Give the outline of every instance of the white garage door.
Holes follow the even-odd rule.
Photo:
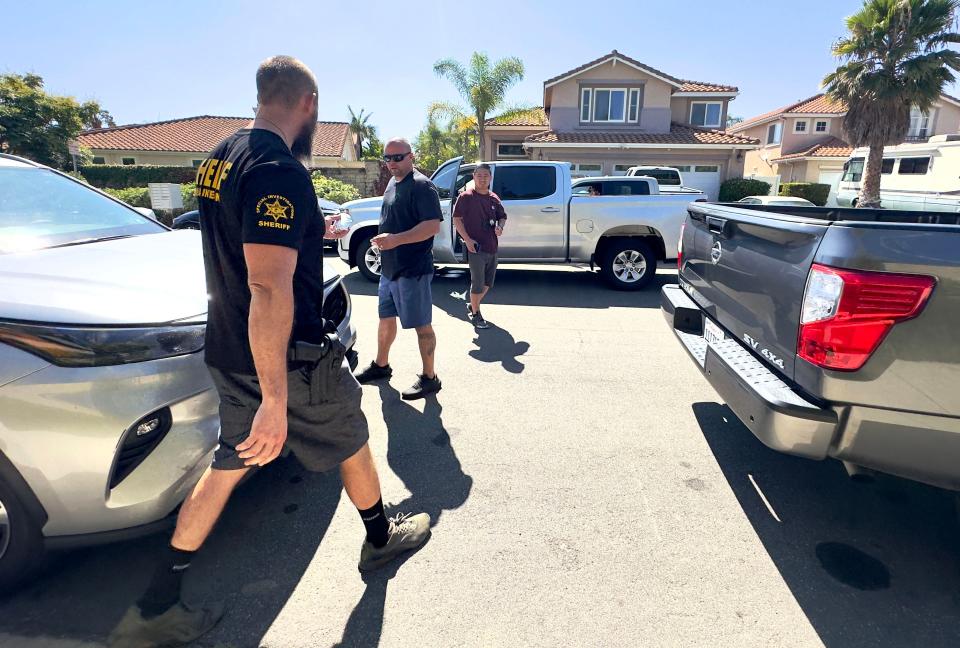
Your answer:
[[[837,206],[836,199],[838,184],[843,172],[840,170],[821,170],[819,174],[818,182],[822,184],[828,184],[831,188],[826,204],[826,206]]]
[[[709,200],[714,201],[718,200],[720,184],[720,165],[702,165],[682,165],[678,167],[682,174],[685,186],[696,188],[705,192]]]

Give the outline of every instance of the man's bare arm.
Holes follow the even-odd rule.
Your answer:
[[[286,437],[287,379],[287,352],[294,314],[293,277],[297,260],[297,250],[283,246],[259,244],[244,244],[243,248],[248,272],[248,283],[251,293],[250,311],[248,321],[250,345],[263,398],[248,439],[238,447],[247,465],[264,465],[278,456]]]

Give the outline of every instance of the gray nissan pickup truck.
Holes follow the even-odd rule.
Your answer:
[[[960,214],[879,210],[692,203],[680,238],[679,285],[664,286],[661,297],[662,311],[684,347],[722,399],[760,441],[777,451],[813,459],[836,458],[852,473],[878,471],[953,490],[960,490]]]

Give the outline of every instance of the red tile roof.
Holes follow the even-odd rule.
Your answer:
[[[161,151],[174,152],[209,152],[224,139],[249,124],[252,118],[205,116],[201,116],[144,124],[139,124],[92,130],[81,133],[78,137],[81,146],[93,149]],[[344,122],[319,122],[314,136],[312,155],[319,157],[341,157],[350,126]]]
[[[641,133],[625,131],[585,132],[567,132],[547,131],[526,137],[524,141],[531,144],[544,143],[588,144],[636,144],[689,145],[759,145],[759,140],[713,130],[696,128],[672,123],[670,133]]]
[[[504,117],[493,117],[484,121],[485,126],[527,126],[532,127],[549,126],[549,119],[542,107],[538,107],[525,112],[511,115]]]
[[[845,103],[832,100],[822,93],[743,121],[730,127],[730,132],[738,132],[751,127],[778,116],[791,113],[810,114],[841,115],[845,113],[847,109]]]
[[[645,71],[668,80],[679,86],[679,92],[738,92],[737,88],[732,86],[680,79],[651,67],[614,50],[612,52],[545,81],[543,85],[548,85],[566,77],[576,74],[607,60],[617,58]]]
[[[830,138],[816,144],[805,150],[798,152],[779,157],[771,162],[780,162],[809,157],[820,158],[846,158],[852,153],[853,147],[841,140],[835,137]]]

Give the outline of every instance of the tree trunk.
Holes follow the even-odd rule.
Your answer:
[[[860,197],[857,206],[863,208],[877,208],[881,207],[880,196],[880,187],[883,152],[884,148],[883,144],[874,142],[870,145],[869,152],[862,180],[862,187]]]
[[[484,122],[485,118],[485,114],[476,113],[477,122],[478,144],[479,161],[483,162],[487,161],[485,153],[485,142],[484,140],[485,126]]]

